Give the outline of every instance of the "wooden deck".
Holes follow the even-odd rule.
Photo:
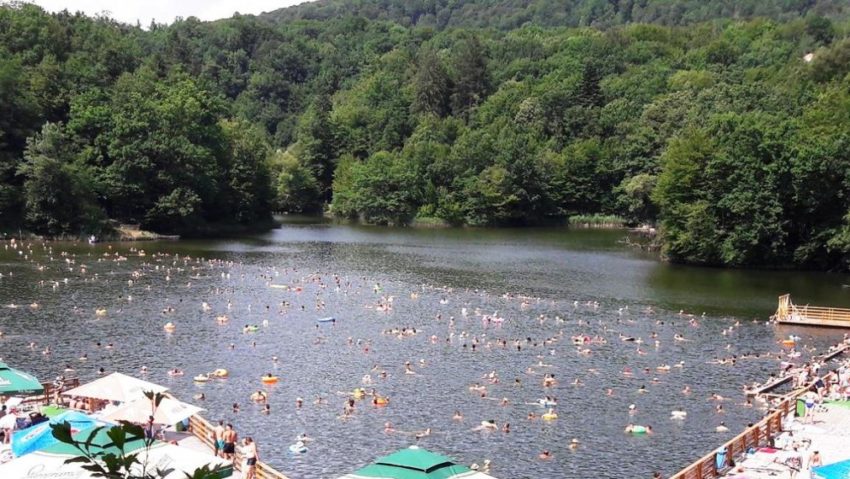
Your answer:
[[[798,306],[792,303],[788,293],[779,297],[777,310],[775,316],[777,323],[783,324],[846,328],[850,328],[850,309],[840,308],[833,308],[814,306]]]
[[[211,453],[214,449],[212,435],[214,426],[199,415],[195,415],[190,418],[190,428],[191,432],[200,442],[206,446],[207,451]],[[261,461],[256,464],[255,475],[256,479],[288,479],[288,477]],[[234,469],[241,474],[242,466],[244,461],[237,448],[236,458],[234,462]]]

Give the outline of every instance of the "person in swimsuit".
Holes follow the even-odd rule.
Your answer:
[[[259,459],[256,444],[250,435],[243,440],[243,452],[246,459],[245,467],[246,465],[245,479],[255,479],[256,467],[257,462]]]
[[[220,420],[217,426],[213,429],[214,450],[215,456],[221,457],[223,449],[224,443],[223,437],[225,430],[223,421]]]
[[[222,457],[228,460],[233,460],[235,453],[235,446],[237,439],[237,434],[234,430],[232,424],[228,423],[222,437],[223,437]]]

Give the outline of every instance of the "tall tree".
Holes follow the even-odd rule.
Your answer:
[[[416,112],[433,114],[442,117],[449,113],[451,90],[451,80],[445,67],[437,52],[433,48],[422,47],[417,59],[417,70],[414,85],[415,94],[414,101],[414,108]]]
[[[454,46],[452,58],[454,89],[451,99],[452,110],[454,114],[468,119],[472,109],[484,101],[491,88],[491,81],[488,66],[488,54],[477,35],[469,35]]]

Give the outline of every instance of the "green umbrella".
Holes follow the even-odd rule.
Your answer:
[[[41,384],[35,377],[21,371],[10,368],[4,363],[0,362],[0,395],[35,394],[43,393],[44,390]]]
[[[425,450],[415,446],[388,455],[379,459],[374,463],[339,479],[456,479],[485,479],[491,477],[473,470],[465,466],[457,464],[448,457]]]

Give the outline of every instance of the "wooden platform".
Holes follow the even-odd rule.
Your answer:
[[[751,388],[746,389],[745,394],[748,396],[756,396],[770,391],[790,381],[794,378],[792,374],[789,374],[785,376],[775,379],[757,387]]]
[[[850,328],[850,309],[840,308],[833,308],[814,306],[798,306],[792,303],[788,293],[779,297],[778,302],[778,307],[774,317],[777,323],[782,324],[845,328]]]

